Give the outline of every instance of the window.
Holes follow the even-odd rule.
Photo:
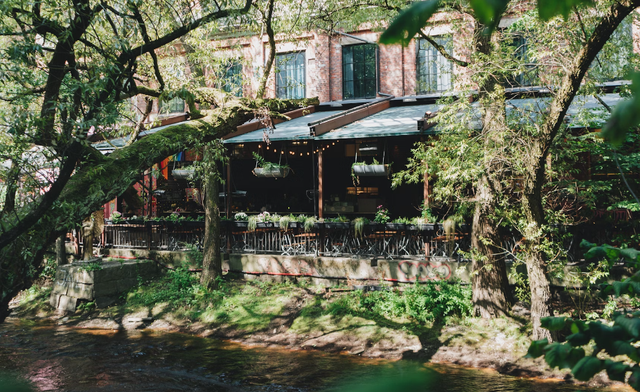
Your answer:
[[[353,99],[372,98],[376,98],[376,46],[372,44],[361,44],[359,45],[343,46],[342,51],[343,75],[343,100]]]
[[[452,89],[452,80],[453,68],[452,63],[448,60],[432,45],[423,38],[418,41],[417,77],[417,84],[416,89],[418,94],[423,94],[446,91]],[[437,36],[432,39],[448,51],[452,49],[452,36]]]
[[[513,57],[518,63],[524,64],[524,71],[515,75],[506,77],[503,86],[507,88],[514,87],[534,86],[539,84],[538,72],[537,65],[529,57],[528,53],[529,49],[529,45],[526,37],[516,34],[508,38],[508,46],[512,49]]]
[[[600,83],[624,79],[630,71],[634,71],[630,60],[633,53],[633,42],[632,21],[633,16],[629,16],[619,25],[605,45],[592,63],[589,72],[589,77]]]
[[[242,77],[242,73],[243,67],[241,63],[237,61],[230,61],[222,66],[222,82],[220,88],[224,91],[228,93],[238,97],[242,97],[243,93]]]
[[[305,89],[305,52],[298,52],[299,53],[276,54],[276,97],[286,99],[298,99],[305,98],[306,94]]]
[[[180,97],[175,97],[168,101],[160,101],[159,104],[159,111],[158,109],[159,114],[163,115],[175,113],[185,113],[185,103]]]

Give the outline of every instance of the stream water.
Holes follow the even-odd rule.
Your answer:
[[[468,392],[488,391],[503,392],[531,392],[588,390],[569,384],[524,380],[489,372],[442,365],[426,365],[418,362],[374,360],[352,356],[329,354],[319,352],[256,348],[228,342],[175,333],[152,331],[120,331],[74,329],[55,324],[11,319],[0,325],[0,392],[52,391],[332,391],[409,391]]]

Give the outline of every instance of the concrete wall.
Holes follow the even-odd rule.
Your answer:
[[[121,262],[108,262],[100,263],[101,269],[87,271],[89,265],[96,265],[81,262],[60,266],[57,270],[50,299],[51,306],[59,310],[74,311],[79,300],[95,301],[98,307],[108,306],[114,302],[120,293],[128,291],[138,283],[138,278],[148,279],[157,275],[159,271],[155,262],[141,262],[133,260],[129,260]]]

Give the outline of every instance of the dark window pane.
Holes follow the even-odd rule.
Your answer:
[[[342,50],[343,60],[343,99],[350,99],[373,98],[376,96],[376,62],[375,60],[376,46],[369,44],[363,44],[359,45],[343,46]]]

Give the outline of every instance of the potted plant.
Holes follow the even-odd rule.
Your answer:
[[[354,229],[354,236],[358,238],[363,236],[364,230],[365,227],[369,224],[369,220],[367,218],[361,217],[357,217],[359,218],[355,218],[352,222]]]
[[[349,219],[341,215],[336,216],[338,217],[332,218],[326,218],[324,222],[325,228],[332,229],[349,229],[350,225]]]
[[[394,220],[393,221],[386,224],[387,229],[392,230],[404,230],[408,227],[406,226],[411,223],[410,219],[405,217],[401,217]]]
[[[389,177],[391,170],[391,164],[384,164],[380,163],[374,158],[372,163],[368,164],[364,162],[356,162],[352,164],[351,171],[352,177],[356,186],[359,182],[359,177],[366,176],[380,176]]]
[[[253,156],[256,161],[256,166],[253,171],[253,174],[258,177],[284,178],[288,175],[290,171],[290,166],[266,161],[261,156],[254,152],[253,151]]]
[[[247,228],[248,226],[248,216],[247,214],[243,212],[239,212],[234,215],[234,226],[238,228]]]
[[[307,232],[311,232],[318,224],[318,222],[315,217],[307,217],[304,221],[304,231]]]
[[[178,169],[173,169],[172,171],[172,175],[175,179],[188,180],[192,180],[195,174],[195,169],[191,167],[184,167],[186,168]]]
[[[372,229],[377,230],[382,230],[384,229],[384,225],[390,221],[391,219],[389,215],[388,209],[387,209],[382,205],[378,205],[376,213],[374,219],[375,227],[372,227]]]
[[[288,231],[289,227],[289,226],[292,221],[293,220],[291,215],[284,215],[286,216],[281,216],[279,219],[279,226],[284,232]]]
[[[114,225],[115,224],[120,224],[125,222],[126,221],[123,217],[121,213],[117,211],[115,211],[111,213],[110,218]]]

